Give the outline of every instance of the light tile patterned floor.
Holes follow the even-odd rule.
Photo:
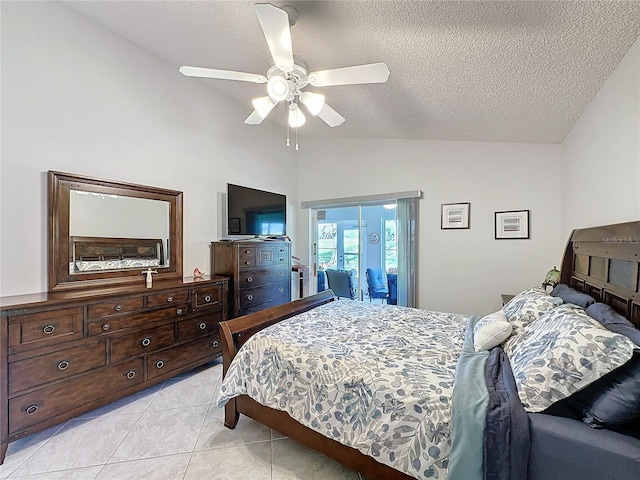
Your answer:
[[[234,431],[223,427],[223,411],[215,403],[223,366],[215,363],[180,376],[47,430],[10,444],[4,465],[0,466],[0,479],[43,480],[303,480],[358,480],[359,475],[322,455],[318,454],[242,415]]]

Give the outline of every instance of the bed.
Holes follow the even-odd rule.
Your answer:
[[[484,318],[335,299],[329,291],[220,324],[223,345],[224,379],[218,403],[225,407],[225,426],[234,428],[242,413],[338,461],[372,479],[440,478],[470,480],[475,478],[545,480],[640,478],[640,296],[639,291],[640,221],[573,231],[568,242],[561,267],[561,284],[550,294],[538,286],[520,293],[499,311]]]
[[[69,241],[69,270],[69,274],[80,273],[106,271],[135,268],[158,267],[164,265],[164,242],[160,239],[122,238],[70,236]]]

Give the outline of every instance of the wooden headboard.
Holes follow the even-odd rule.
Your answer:
[[[640,221],[573,230],[568,242],[561,266],[561,282],[590,295],[600,302],[606,303],[619,313],[629,319],[636,327],[640,329]]]
[[[93,261],[116,260],[127,258],[130,259],[158,259],[162,265],[164,262],[164,255],[162,239],[113,238],[71,236],[69,240],[70,252],[70,259],[82,261]]]

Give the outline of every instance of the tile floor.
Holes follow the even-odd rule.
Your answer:
[[[217,391],[221,380],[222,364],[217,362],[182,375],[64,423],[10,444],[4,464],[0,468],[0,479],[41,480],[329,480],[359,480],[359,475],[328,458],[310,450],[242,415],[234,431],[223,427],[223,410],[216,406]]]

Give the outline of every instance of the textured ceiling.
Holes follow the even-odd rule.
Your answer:
[[[300,129],[300,135],[379,138],[560,143],[640,33],[640,1],[346,1],[274,1],[274,5],[294,5],[301,15],[292,31],[294,54],[304,58],[312,71],[385,61],[391,72],[388,83],[306,89],[324,93],[328,104],[347,119],[340,127],[331,128],[313,117]],[[266,74],[269,52],[251,1],[199,1],[68,1],[62,2],[176,68],[188,65]],[[248,129],[257,128],[242,123],[252,110],[251,98],[265,95],[266,86],[225,80],[207,80],[184,77],[184,82],[203,82],[247,108],[237,118],[229,119]],[[268,119],[285,126],[285,110],[277,107]]]

